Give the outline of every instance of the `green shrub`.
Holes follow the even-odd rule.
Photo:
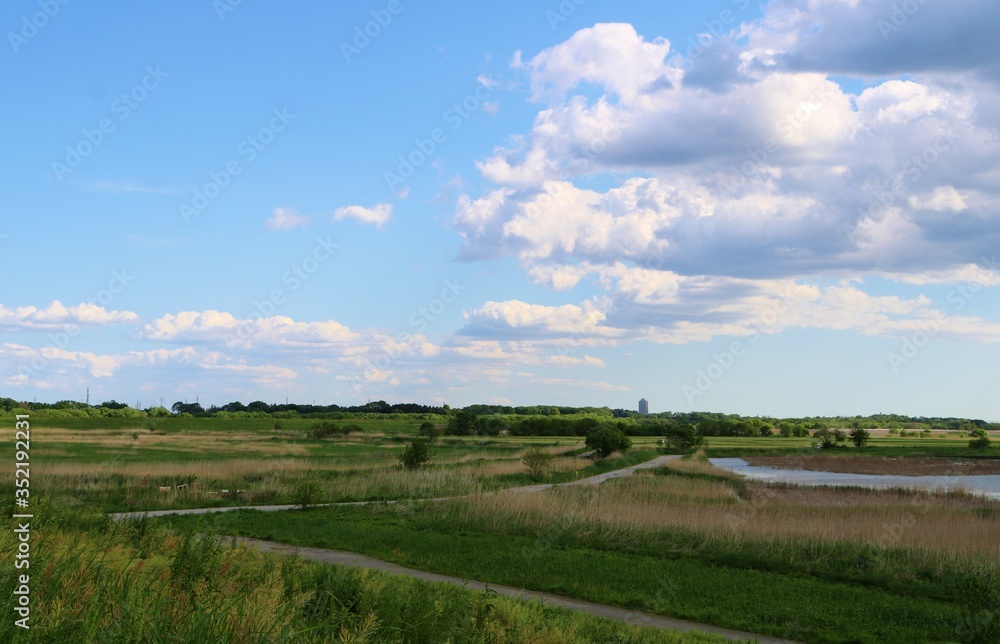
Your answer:
[[[969,442],[969,448],[980,450],[987,450],[990,446],[991,442],[987,432],[982,429],[976,429],[969,433],[972,438]]]
[[[293,503],[302,509],[307,509],[318,502],[322,495],[322,488],[316,481],[308,480],[297,484],[292,493],[292,499]]]
[[[631,439],[620,430],[609,426],[601,426],[591,432],[587,437],[585,441],[585,445],[596,452],[602,458],[606,457],[617,451],[623,452],[631,447]]]
[[[400,457],[400,461],[403,466],[408,469],[416,469],[429,462],[432,456],[428,441],[424,439],[414,439],[404,450]]]
[[[522,457],[522,463],[528,468],[529,472],[534,478],[539,479],[543,478],[553,459],[552,454],[539,447],[532,447],[527,450]]]
[[[704,438],[696,432],[694,428],[689,425],[679,425],[668,429],[665,439],[661,440],[661,445],[666,445],[667,449],[661,449],[662,452],[671,451],[685,451],[695,449],[703,444]]]
[[[440,428],[435,423],[428,421],[421,423],[418,431],[419,435],[429,439],[432,442],[440,436],[442,432]]]

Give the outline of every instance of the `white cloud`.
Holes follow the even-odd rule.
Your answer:
[[[139,322],[139,317],[136,313],[128,311],[109,311],[95,304],[83,303],[68,307],[57,301],[53,301],[48,307],[41,309],[33,306],[10,308],[0,305],[0,331],[8,332],[25,331],[63,331],[70,325],[94,327],[135,323]]]
[[[630,24],[599,24],[594,27],[578,31],[568,40],[537,55],[528,64],[532,71],[531,83],[534,98],[539,99],[547,97],[559,98],[583,82],[595,84],[616,95],[627,103],[659,84],[670,84],[670,79],[664,66],[664,60],[670,51],[670,43],[663,38],[647,43]]]
[[[935,189],[932,193],[925,195],[913,195],[908,201],[910,207],[916,210],[928,210],[938,212],[960,212],[965,211],[968,207],[966,200],[953,186],[943,186]]]
[[[271,217],[267,220],[266,225],[270,230],[277,231],[287,231],[299,226],[304,227],[308,226],[309,222],[308,217],[302,215],[290,208],[281,207],[273,209]]]
[[[518,57],[513,66],[529,76],[533,99],[548,98],[528,134],[512,137],[477,166],[498,188],[459,198],[453,222],[464,238],[463,259],[517,255],[535,280],[565,290],[579,283],[581,265],[624,261],[686,275],[783,278],[885,274],[945,274],[993,252],[1000,243],[1000,124],[987,105],[1000,105],[996,90],[972,75],[945,79],[931,74],[878,81],[855,96],[829,78],[833,70],[791,64],[791,54],[819,37],[836,53],[836,39],[855,39],[859,24],[848,18],[892,11],[892,3],[774,1],[761,21],[741,25],[739,33],[716,39],[735,66],[709,86],[699,76],[708,55],[683,65],[664,40],[640,36],[630,25],[600,25],[574,33],[568,40],[531,58]],[[949,28],[966,23],[975,2],[955,8],[966,16],[947,18]],[[596,175],[602,177],[585,188],[577,184]]]
[[[362,223],[374,225],[376,228],[380,228],[391,219],[393,208],[391,204],[379,204],[371,208],[359,206],[349,206],[336,209],[333,217],[335,221],[340,221],[347,218],[354,219]]]

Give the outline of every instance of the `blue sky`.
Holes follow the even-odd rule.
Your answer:
[[[164,5],[64,2],[9,2],[0,19],[6,42],[0,61],[6,154],[0,157],[0,186],[8,199],[0,225],[0,248],[11,271],[0,287],[0,379],[4,395],[25,399],[117,399],[146,405],[198,397],[204,403],[292,400],[352,404],[378,399],[464,405],[479,402],[633,407],[645,396],[653,411],[693,409],[776,415],[895,413],[1000,418],[993,374],[1000,355],[998,172],[1000,50],[990,31],[1000,11],[993,3],[963,0],[944,6],[914,4],[909,14],[882,0],[664,2],[350,3],[189,2]]]

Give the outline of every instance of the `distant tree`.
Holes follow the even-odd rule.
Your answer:
[[[623,452],[631,447],[631,439],[620,430],[610,426],[601,426],[590,433],[585,440],[585,445],[589,448],[597,452],[600,457],[604,458],[617,451]]]
[[[976,428],[969,433],[972,438],[969,443],[969,448],[980,450],[985,450],[989,448],[991,444],[988,434],[985,430]]]
[[[846,441],[847,435],[839,429],[832,430],[824,428],[814,432],[813,437],[820,439],[820,447],[823,449],[831,449],[836,448],[838,444]]]
[[[536,479],[540,479],[544,477],[547,470],[551,464],[554,458],[552,454],[539,447],[532,447],[527,450],[522,457],[522,463],[528,468],[530,475]]]
[[[206,410],[198,403],[186,403],[177,401],[172,405],[171,410],[176,414],[202,414]]]
[[[448,433],[454,435],[471,435],[475,433],[478,425],[478,416],[471,412],[461,410],[449,419],[448,426]]]
[[[339,433],[343,433],[341,429],[337,424],[324,421],[322,422],[314,423],[310,429],[309,437],[313,439],[320,440]]]
[[[864,448],[871,438],[870,432],[864,429],[856,428],[850,432],[850,438],[852,442],[857,448]]]
[[[420,426],[418,431],[419,435],[426,438],[432,442],[440,436],[441,432],[440,428],[434,423],[429,421],[425,421]]]
[[[509,429],[507,423],[504,418],[492,417],[479,417],[476,429],[477,435],[497,436]]]
[[[406,468],[412,470],[418,468],[431,461],[432,455],[427,439],[415,438],[404,450],[400,457],[401,464]]]
[[[682,424],[668,428],[666,432],[665,443],[671,450],[678,451],[683,451],[693,449],[703,444],[704,438],[697,434],[694,428],[688,424]]]

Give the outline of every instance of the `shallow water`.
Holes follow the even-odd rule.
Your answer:
[[[741,458],[712,458],[708,460],[715,466],[726,469],[750,479],[768,482],[779,482],[811,486],[842,486],[861,487],[873,489],[889,489],[896,488],[941,491],[961,490],[993,499],[1000,500],[1000,475],[944,476],[917,476],[877,475],[782,469],[750,465]]]

